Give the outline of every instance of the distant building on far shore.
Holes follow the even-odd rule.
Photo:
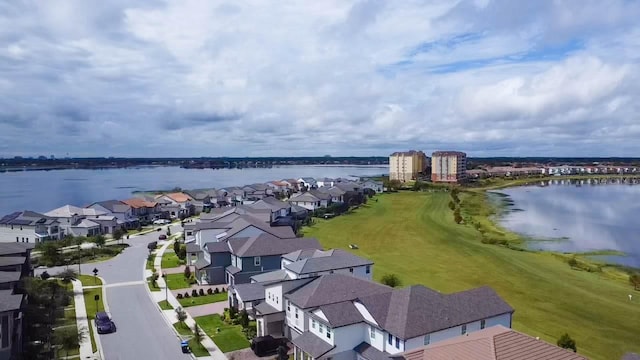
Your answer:
[[[406,152],[394,152],[389,157],[389,180],[397,180],[404,182],[417,179],[418,175],[426,170],[429,165],[429,160],[423,151],[410,150]]]
[[[431,164],[432,166],[431,180],[434,182],[443,182],[456,183],[466,180],[466,155],[464,152],[452,151],[437,151],[432,154]]]

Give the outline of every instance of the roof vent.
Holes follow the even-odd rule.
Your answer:
[[[538,337],[534,338],[537,340],[540,340],[540,338]]]

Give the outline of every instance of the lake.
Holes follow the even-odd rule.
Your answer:
[[[529,241],[530,248],[566,252],[584,252],[602,250],[612,250],[625,252],[628,256],[598,256],[598,258],[613,262],[640,268],[640,224],[638,220],[640,213],[640,185],[616,184],[578,185],[574,184],[551,184],[547,186],[528,186],[505,189],[498,191],[507,195],[513,203],[509,206],[509,210],[499,217],[499,223],[509,230],[543,241]]]
[[[145,167],[95,170],[83,169],[40,171],[0,172],[0,217],[15,211],[28,210],[43,212],[68,204],[79,206],[85,206],[97,201],[113,199],[124,199],[132,197],[132,192],[174,188],[179,187],[183,189],[221,188],[227,186],[238,186],[288,178],[313,177],[329,177],[374,176],[388,173],[388,166],[343,166],[310,165],[306,166],[284,166],[268,168],[222,169],[217,170],[207,169],[184,169],[177,167]]]

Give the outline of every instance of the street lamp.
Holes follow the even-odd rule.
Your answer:
[[[94,284],[97,284],[97,279],[98,269],[96,268],[93,269],[94,277]]]
[[[167,276],[166,272],[163,272],[162,277],[165,283],[165,300],[168,304],[168,289]]]

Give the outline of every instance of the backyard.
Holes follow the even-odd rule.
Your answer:
[[[214,314],[194,318],[196,322],[209,337],[213,340],[223,353],[229,352],[249,347],[249,343],[242,331],[242,327],[239,325],[232,325],[226,324],[218,314]],[[217,329],[221,330],[218,333]],[[251,325],[255,327],[255,324]]]
[[[341,248],[374,261],[374,279],[379,280],[384,274],[393,273],[399,276],[404,285],[421,284],[442,292],[448,293],[485,285],[491,286],[515,309],[513,327],[532,336],[538,336],[554,344],[559,337],[566,332],[577,342],[578,352],[592,359],[618,359],[627,351],[640,351],[640,343],[637,338],[637,326],[640,322],[640,300],[629,301],[628,295],[633,291],[627,280],[616,271],[591,272],[574,270],[567,263],[565,258],[556,254],[512,250],[504,246],[482,244],[480,232],[472,225],[459,225],[454,222],[453,212],[448,207],[451,197],[448,192],[400,192],[379,196],[351,214],[328,220],[316,219],[316,224],[304,230],[305,236],[317,237],[325,248]],[[466,209],[481,226],[511,243],[517,243],[517,236],[503,231],[486,219],[487,212],[480,208]],[[461,193],[460,199],[470,205],[478,201],[477,195]],[[358,244],[359,250],[349,250],[349,244]]]

